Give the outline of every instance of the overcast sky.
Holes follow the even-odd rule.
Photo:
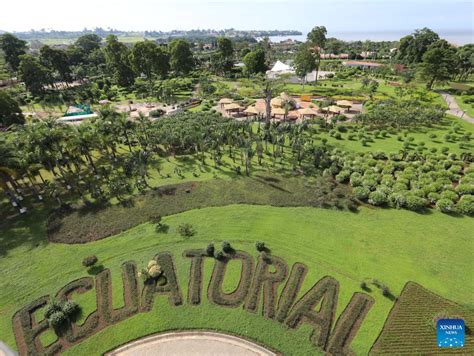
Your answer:
[[[80,30],[84,28],[108,27],[126,30],[162,30],[204,28],[220,29],[224,28],[249,29],[293,29],[306,31],[316,25],[325,25],[329,32],[358,31],[408,31],[426,26],[438,31],[473,31],[474,12],[472,0],[317,0],[129,0],[83,0],[79,1],[57,0],[4,0],[1,5],[0,30],[15,31],[23,31],[33,29]]]

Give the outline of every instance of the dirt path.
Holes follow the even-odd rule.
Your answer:
[[[453,96],[446,92],[441,91],[440,93],[447,104],[449,108],[447,111],[447,113],[458,117],[468,122],[473,123],[474,123],[474,118],[472,118],[466,114],[464,112],[459,106]]]
[[[277,356],[274,352],[268,350],[261,346],[242,338],[220,333],[200,331],[191,331],[187,332],[173,332],[155,335],[137,340],[119,348],[106,354],[106,356],[210,356],[217,356],[221,355],[232,356]]]

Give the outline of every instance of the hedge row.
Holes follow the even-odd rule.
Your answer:
[[[245,309],[255,313],[257,310],[260,302],[260,298],[263,289],[263,308],[262,313],[265,318],[272,319],[275,317],[275,307],[277,296],[278,285],[286,279],[288,272],[288,266],[285,261],[278,257],[267,255],[265,257],[261,255],[258,259],[257,265],[251,288],[245,304]],[[276,271],[272,272],[269,271],[269,266],[273,266]]]
[[[138,312],[139,308],[139,289],[137,277],[137,266],[132,262],[127,262],[122,265],[123,296],[124,302],[124,306],[118,309],[113,309],[112,283],[110,270],[106,269],[99,273],[96,277],[96,281],[97,309],[100,315],[104,318],[106,323],[111,324],[124,320]]]
[[[48,321],[44,319],[39,322],[35,320],[34,315],[37,311],[43,308],[48,304],[50,299],[48,295],[39,298],[30,303],[26,306],[15,313],[13,317],[13,328],[19,352],[22,355],[39,355],[37,354],[51,355],[58,354],[62,349],[61,343],[55,342],[47,347],[43,347],[37,339],[41,334],[49,329]]]
[[[99,311],[95,311],[88,316],[83,324],[79,325],[75,323],[69,323],[63,337],[67,343],[76,343],[88,337],[97,330],[101,321]],[[63,302],[67,301],[73,293],[77,293],[81,294],[91,290],[94,288],[94,279],[91,277],[84,277],[79,279],[78,279],[71,282],[58,291],[56,295],[56,300]]]
[[[223,259],[219,260],[216,259],[214,267],[209,284],[208,291],[208,297],[209,301],[220,306],[233,307],[237,307],[243,303],[249,291],[250,285],[251,286],[254,267],[253,258],[247,253],[243,251],[236,251],[232,254],[227,256]],[[235,259],[241,260],[242,266],[239,284],[233,292],[229,293],[224,293],[223,288],[223,283],[228,263],[232,260],[237,260]]]
[[[304,264],[300,263],[295,263],[292,268],[290,275],[280,296],[278,303],[278,309],[276,315],[276,320],[283,323],[287,317],[295,301],[300,290],[308,270],[308,269]]]
[[[191,259],[191,265],[188,284],[188,303],[192,305],[199,305],[201,302],[202,288],[203,284],[203,280],[204,258],[209,256],[209,251],[204,250],[200,249],[201,250],[190,250],[184,251],[183,256]]]
[[[317,282],[293,307],[286,321],[286,325],[291,328],[299,328],[303,322],[310,324],[314,330],[310,338],[313,344],[323,349],[325,349],[335,316],[337,305],[339,287],[339,283],[332,277],[326,276]],[[314,308],[321,303],[319,311],[315,311]]]
[[[174,306],[180,305],[183,303],[182,296],[176,275],[175,265],[171,254],[167,252],[163,252],[156,255],[154,258],[158,263],[162,269],[164,278],[166,279],[166,283],[161,285],[156,279],[151,279],[146,282],[142,291],[140,311],[145,312],[150,311],[153,307],[155,296],[157,294],[163,294],[168,295],[169,303]]]
[[[356,292],[352,297],[349,303],[339,317],[327,345],[326,350],[330,355],[345,355],[350,353],[350,344],[357,333],[365,317],[375,301],[373,298],[365,294]]]

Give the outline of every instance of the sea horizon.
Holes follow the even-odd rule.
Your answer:
[[[328,31],[327,36],[329,38],[335,38],[346,41],[363,41],[367,40],[376,41],[399,41],[401,38],[414,32],[414,30],[388,30],[386,31]],[[438,31],[434,30],[442,38],[453,44],[460,46],[467,44],[474,43],[474,32],[467,30],[444,30]],[[305,42],[308,31],[300,31],[303,35],[283,36],[271,36],[270,39],[273,42],[278,42],[289,39]]]

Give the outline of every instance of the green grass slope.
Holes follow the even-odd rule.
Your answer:
[[[134,259],[141,267],[158,252],[169,251],[173,253],[183,295],[186,295],[190,261],[182,257],[182,251],[191,248],[203,248],[210,242],[230,241],[233,246],[256,255],[254,244],[256,240],[265,241],[273,254],[284,258],[289,265],[299,261],[308,265],[309,271],[302,289],[301,295],[320,278],[327,275],[335,277],[341,284],[337,313],[341,312],[348,302],[353,292],[360,291],[359,282],[366,278],[377,278],[398,295],[406,282],[412,280],[437,293],[458,303],[465,304],[474,300],[474,281],[471,277],[474,269],[469,251],[473,251],[474,243],[470,236],[474,228],[474,219],[466,217],[452,217],[436,212],[422,215],[407,211],[363,208],[357,213],[311,208],[280,208],[264,206],[233,205],[225,207],[199,209],[163,218],[170,230],[166,233],[157,233],[153,225],[145,223],[118,235],[103,240],[81,245],[48,244],[45,240],[45,228],[42,217],[31,215],[28,227],[22,224],[3,230],[0,235],[0,247],[4,251],[0,259],[2,275],[0,294],[0,335],[10,346],[15,344],[11,326],[11,317],[16,310],[36,298],[46,294],[55,294],[59,288],[76,278],[87,275],[80,262],[84,256],[96,254],[104,265],[112,270],[114,286],[114,306],[121,306],[120,264]],[[269,321],[238,308],[231,309],[210,305],[205,296],[201,306],[170,307],[165,297],[158,297],[153,310],[149,313],[139,314],[107,329],[69,350],[67,354],[75,355],[98,354],[138,337],[163,330],[193,328],[217,329],[246,336],[287,354],[314,354],[314,349],[309,341],[310,329],[304,326],[297,331],[287,330],[277,322]],[[382,296],[379,289],[374,289],[371,294],[376,300],[352,345],[356,354],[363,355],[367,353],[380,331],[394,302]],[[95,309],[95,292],[88,292],[77,299],[83,308],[85,316]],[[177,228],[180,223],[191,223],[198,233],[186,240],[179,236]],[[226,288],[230,289],[238,283],[238,266],[230,267]],[[204,292],[207,288],[213,263],[210,259],[205,265]],[[54,341],[52,334],[43,336],[42,341]]]

